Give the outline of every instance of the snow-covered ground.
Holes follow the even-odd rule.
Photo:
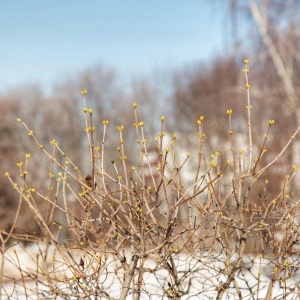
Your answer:
[[[74,252],[68,257],[57,253],[55,248],[51,246],[47,257],[40,261],[40,269],[49,270],[49,277],[55,276],[56,280],[49,281],[42,277],[37,280],[27,278],[22,281],[22,277],[28,272],[34,273],[37,268],[35,261],[38,257],[43,255],[44,247],[33,246],[25,249],[17,246],[8,250],[5,255],[3,284],[1,288],[1,299],[114,299],[119,299],[121,291],[121,284],[123,279],[124,269],[120,261],[114,260],[112,256],[108,256],[104,259],[99,256],[100,266],[97,270],[102,275],[87,278],[75,279],[71,268],[63,266],[79,263],[82,257],[82,253]],[[178,294],[183,293],[182,299],[201,299],[210,300],[216,298],[216,287],[225,282],[227,278],[222,254],[204,254],[194,257],[184,254],[173,255],[181,290],[177,289]],[[235,281],[226,292],[222,299],[240,299],[237,292],[238,286],[242,299],[264,299],[266,295],[268,286],[275,267],[274,263],[268,259],[248,256],[243,261],[243,268],[235,273]],[[172,285],[173,281],[167,267],[167,257],[165,266],[153,258],[145,261],[144,268],[143,283],[141,287],[142,295],[141,299],[166,299],[173,294]],[[297,267],[300,263],[299,257],[293,256],[288,258],[290,263],[280,276],[283,280],[276,281],[274,290],[272,294],[272,299],[282,299],[293,300],[300,299],[300,271]],[[50,294],[47,286],[50,282],[59,290],[65,292],[65,296],[55,297]],[[86,296],[80,290],[80,286],[90,291]],[[69,289],[77,292],[77,296],[67,295]],[[126,252],[126,260],[129,264],[131,259],[130,252]],[[93,296],[94,290],[103,291],[102,295]],[[235,264],[236,256],[232,255],[231,263]],[[131,295],[126,298],[132,299]]]

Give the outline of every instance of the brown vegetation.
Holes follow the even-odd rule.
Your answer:
[[[234,299],[266,299],[299,298],[298,281],[299,257],[299,189],[297,178],[299,115],[299,35],[293,10],[294,1],[252,1],[234,2],[236,11],[245,9],[249,22],[257,25],[256,47],[252,49],[253,62],[245,61],[242,69],[240,55],[216,59],[209,65],[202,65],[176,72],[168,83],[167,91],[162,91],[160,82],[144,77],[134,80],[131,91],[123,91],[115,73],[102,67],[90,69],[56,87],[50,96],[45,96],[38,86],[24,87],[1,96],[0,147],[2,176],[0,182],[0,219],[1,235],[0,282],[2,299],[17,297],[18,290],[29,299],[33,296],[61,299],[149,299],[153,298],[184,299],[188,297],[223,299],[228,296]],[[289,23],[275,22],[279,3],[282,15],[290,14]],[[160,108],[166,112],[165,116],[160,115]],[[127,107],[133,102],[133,112]],[[4,285],[10,281],[10,288]]]

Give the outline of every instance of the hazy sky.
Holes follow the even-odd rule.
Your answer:
[[[140,72],[148,72],[156,68],[171,68],[200,61],[206,60],[217,54],[222,53],[224,44],[225,23],[224,12],[219,1],[201,0],[97,0],[48,0],[36,0],[16,1],[2,0],[0,4],[0,90],[23,83],[39,81],[44,84],[53,84],[68,75],[96,64],[102,64],[112,67],[123,74],[136,74]]]

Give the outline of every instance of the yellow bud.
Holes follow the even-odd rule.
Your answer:
[[[285,267],[286,265],[288,267],[291,263],[288,259],[285,263]]]
[[[210,163],[211,168],[212,167],[216,167],[217,166],[216,162],[212,161]]]
[[[274,118],[273,120],[269,120],[269,125],[272,126],[275,122]]]

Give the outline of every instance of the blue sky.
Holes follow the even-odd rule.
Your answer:
[[[70,74],[97,64],[102,64],[115,69],[125,76],[148,72],[156,68],[174,68],[200,61],[204,61],[222,53],[224,49],[225,20],[224,15],[224,9],[219,1],[193,0],[97,0],[88,0],[82,1],[72,0],[54,0],[48,1],[28,0],[24,1],[20,0],[11,1],[3,0],[0,4],[1,15],[0,22],[0,91],[25,83],[40,82],[45,85],[50,85]]]

